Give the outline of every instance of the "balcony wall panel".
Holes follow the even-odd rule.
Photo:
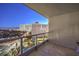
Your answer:
[[[61,45],[65,47],[74,48],[74,50],[77,46],[76,42],[79,42],[79,12],[75,12],[71,13],[68,13],[56,16],[53,16],[49,18],[49,29],[50,33],[49,34],[50,42],[51,42]]]

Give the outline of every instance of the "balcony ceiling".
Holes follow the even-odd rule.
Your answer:
[[[59,15],[61,15],[65,13],[69,13],[79,11],[79,4],[69,4],[68,3],[66,4],[67,3],[63,4],[65,3],[61,4],[57,3],[59,4],[53,3],[25,3],[25,5],[26,5],[39,13],[45,16],[45,17],[49,17]]]

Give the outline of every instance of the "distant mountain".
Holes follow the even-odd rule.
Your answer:
[[[19,29],[19,27],[0,27],[0,29]]]

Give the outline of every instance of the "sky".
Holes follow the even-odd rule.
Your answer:
[[[47,18],[46,18],[33,10],[29,8],[23,4],[17,3],[0,3],[0,27],[19,27],[21,23],[22,24],[31,24],[35,22],[38,22],[42,24],[48,24],[48,22]]]

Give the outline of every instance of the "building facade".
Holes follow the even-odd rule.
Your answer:
[[[48,32],[48,25],[46,24],[41,24],[37,22],[35,22],[35,23],[27,25],[28,24],[24,24],[20,25],[20,30],[23,31],[31,32],[33,34],[31,35],[36,34]]]
[[[21,24],[20,26],[20,30],[23,31],[31,32],[32,28],[32,25],[30,24]]]

